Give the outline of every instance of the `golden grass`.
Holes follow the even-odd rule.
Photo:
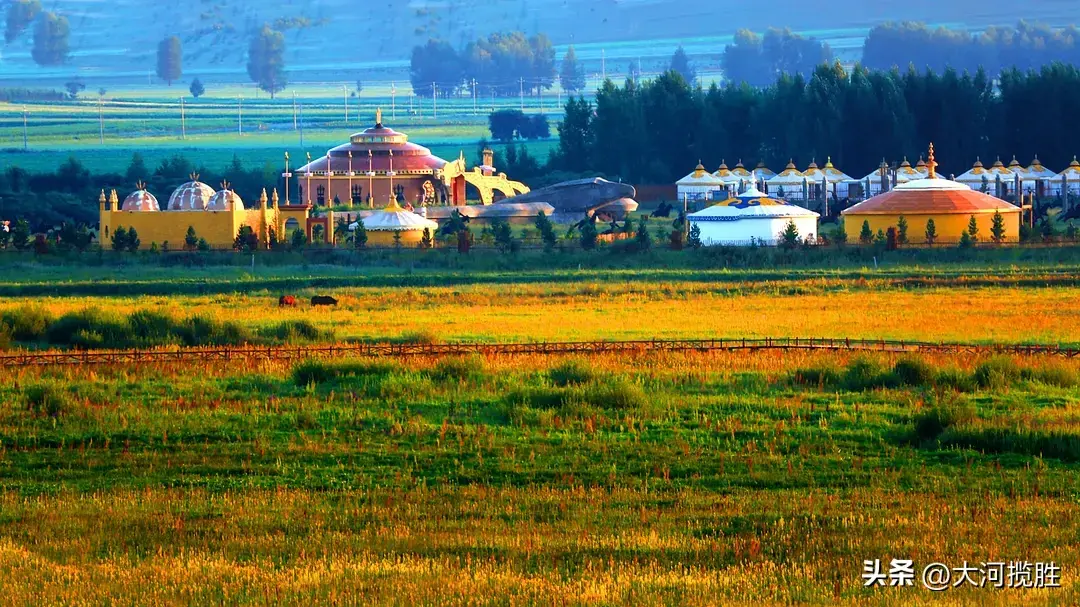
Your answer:
[[[255,328],[288,319],[307,319],[339,339],[358,338],[379,339],[419,333],[431,334],[443,341],[539,341],[621,339],[750,337],[815,337],[1002,342],[1076,343],[1080,330],[1080,288],[933,288],[922,290],[858,290],[796,294],[768,290],[733,294],[708,291],[707,285],[677,283],[658,287],[623,285],[585,285],[572,288],[547,284],[520,286],[477,286],[461,288],[343,289],[337,293],[343,304],[336,309],[277,309],[276,294],[148,297],[132,298],[86,297],[33,299],[57,315],[94,306],[125,312],[149,308],[176,314],[206,313],[221,321],[234,321]],[[23,300],[11,299],[0,303],[0,312],[24,304]]]

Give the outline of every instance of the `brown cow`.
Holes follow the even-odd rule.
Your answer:
[[[338,304],[338,300],[330,296],[313,296],[311,299],[311,306],[335,306]]]
[[[291,295],[284,295],[279,298],[279,307],[297,307],[297,300],[295,296]]]

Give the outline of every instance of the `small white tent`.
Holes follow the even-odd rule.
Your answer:
[[[689,221],[700,230],[701,240],[706,246],[725,245],[743,246],[752,244],[775,245],[790,221],[794,222],[801,238],[815,240],[818,235],[818,222],[819,214],[776,198],[770,198],[752,186],[744,193],[687,216]]]

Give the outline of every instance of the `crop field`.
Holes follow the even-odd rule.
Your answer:
[[[1075,604],[1079,601],[1080,361],[1049,357],[762,352],[488,356],[10,369],[0,387],[0,604],[627,604],[650,605],[777,604]],[[164,266],[144,261],[87,263],[2,260],[0,336],[7,348],[51,349],[112,344],[177,347],[191,342],[312,343],[379,340],[428,342],[767,336],[859,337],[974,342],[1075,344],[1080,333],[1080,269],[1064,250],[934,263],[838,264],[793,268],[697,267],[686,258],[656,254],[633,264],[572,257],[535,265],[525,253],[516,268],[452,258],[388,257],[360,265]],[[863,560],[931,562],[1052,561],[1062,569],[1059,588],[863,588]],[[337,308],[277,308],[282,293],[335,295]]]

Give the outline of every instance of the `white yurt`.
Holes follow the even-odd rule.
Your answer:
[[[700,162],[694,171],[676,182],[678,200],[698,201],[717,200],[722,198],[726,184],[724,180],[708,172]]]
[[[420,243],[425,229],[429,230],[429,235],[434,236],[439,224],[435,222],[399,206],[393,199],[388,206],[383,209],[371,213],[367,216],[360,219],[367,233],[368,243],[374,246],[399,245],[415,245]],[[348,227],[350,231],[355,231],[358,227],[356,221]]]
[[[790,221],[794,221],[801,238],[817,239],[818,233],[818,213],[806,209],[766,195],[751,186],[746,192],[687,216],[692,226],[698,226],[702,243],[707,246],[725,245],[744,246],[756,243],[764,245],[775,245]]]
[[[784,170],[767,181],[767,183],[770,195],[799,199],[804,198],[804,189],[808,189],[809,185],[809,181],[802,172],[797,169],[792,160]]]
[[[1062,190],[1067,188],[1068,194],[1073,195],[1080,194],[1080,162],[1075,155],[1069,166],[1056,176],[1053,182],[1052,192],[1060,194]]]

